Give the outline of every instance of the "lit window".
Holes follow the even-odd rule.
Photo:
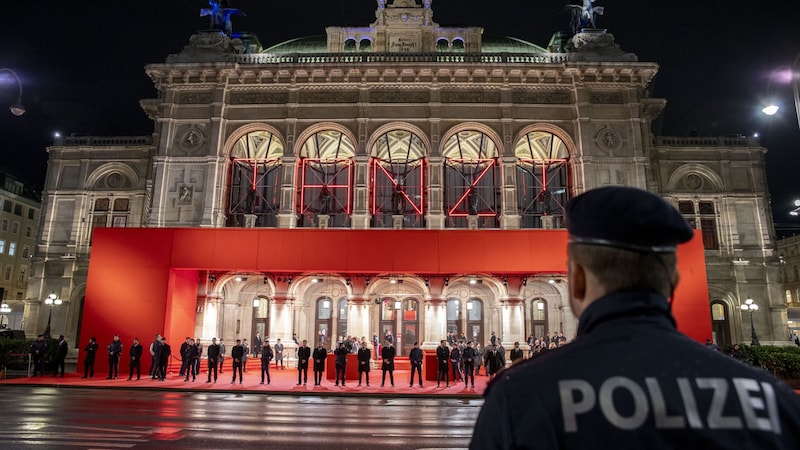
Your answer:
[[[547,131],[534,131],[528,133],[519,140],[515,147],[516,167],[517,201],[518,210],[521,217],[521,228],[544,228],[545,217],[552,216],[551,223],[553,228],[564,228],[564,210],[569,191],[568,174],[568,164],[570,155],[566,144],[557,136]]]
[[[229,183],[227,227],[241,227],[245,225],[245,215],[255,215],[255,227],[277,227],[277,215],[280,209],[282,174],[282,159],[284,148],[278,137],[269,131],[252,131],[237,140],[230,152],[231,168]]]
[[[14,256],[16,251],[16,244],[15,242],[11,242],[10,244],[9,242],[9,256]]]
[[[5,253],[5,244],[6,244],[5,240],[0,240],[0,254],[1,254]]]

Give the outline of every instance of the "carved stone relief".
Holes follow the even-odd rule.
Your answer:
[[[177,149],[176,153],[179,155],[193,155],[199,152],[205,146],[207,139],[204,130],[204,126],[192,125],[181,127],[176,134],[175,144]]]
[[[441,93],[441,103],[501,103],[501,95],[499,91],[445,91]]]
[[[523,91],[512,91],[512,102],[520,104],[567,104],[571,103],[571,99],[569,93],[565,92],[545,92]]]
[[[237,92],[230,95],[229,103],[233,105],[250,104],[284,104],[289,102],[289,94],[286,92]]]
[[[207,104],[212,103],[213,97],[211,92],[186,92],[178,95],[176,103],[181,104]]]
[[[601,128],[595,137],[595,142],[601,150],[608,154],[612,154],[620,150],[623,146],[624,140],[620,132],[613,128],[607,126],[602,128]]]
[[[301,91],[298,96],[298,103],[354,103],[358,102],[359,94],[357,91]]]
[[[371,103],[427,103],[431,100],[428,92],[414,91],[410,92],[398,90],[382,90],[380,91],[372,91],[369,98]]]
[[[589,92],[589,99],[590,103],[601,104],[624,104],[624,98],[622,93],[618,92]]]

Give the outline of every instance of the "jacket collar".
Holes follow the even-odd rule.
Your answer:
[[[676,325],[675,320],[671,313],[671,306],[664,295],[649,292],[616,292],[600,298],[587,307],[580,318],[577,335],[589,334],[594,328],[607,322],[614,321],[618,319],[638,317],[675,329]]]

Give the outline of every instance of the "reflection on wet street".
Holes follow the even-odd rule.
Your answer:
[[[468,446],[472,431],[482,400],[473,399],[338,397],[273,395],[254,393],[176,392],[153,390],[121,390],[15,386],[1,386],[0,403],[3,414],[3,426],[0,430],[0,449],[25,448],[29,446],[84,448],[181,448],[382,449],[463,448]]]

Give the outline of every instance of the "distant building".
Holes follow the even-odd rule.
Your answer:
[[[10,312],[1,315],[0,326],[12,329],[21,329],[27,289],[31,272],[31,262],[37,238],[41,204],[40,196],[32,187],[12,174],[0,172],[0,294],[3,304],[8,305]]]
[[[784,294],[788,309],[788,327],[791,333],[800,334],[800,236],[795,235],[790,237],[784,238],[777,241],[778,254],[780,255],[781,279],[783,286]]]
[[[102,227],[327,229],[334,230],[490,230],[510,236],[513,230],[564,229],[564,203],[584,190],[607,185],[630,185],[658,193],[674,204],[701,234],[705,246],[712,335],[721,346],[749,341],[750,325],[738,306],[750,296],[761,306],[753,318],[762,343],[787,343],[787,304],[781,288],[764,166],[765,148],[752,138],[654,137],[651,122],[662,112],[667,100],[649,96],[658,65],[621,50],[610,33],[592,29],[575,34],[558,32],[546,48],[515,38],[484,35],[480,27],[449,28],[435,24],[429,2],[379,2],[375,23],[361,28],[327,27],[327,36],[295,39],[263,49],[255,36],[212,31],[195,34],[183,51],[145,69],[158,90],[158,97],[140,103],[154,123],[153,137],[63,138],[50,147],[43,224],[34,265],[36,276],[28,292],[26,331],[42,331],[47,314],[40,301],[53,290],[65,300],[53,329],[78,340],[94,228]],[[414,340],[433,347],[450,331],[484,343],[492,330],[508,342],[561,331],[572,337],[577,325],[569,306],[565,273],[345,273],[315,270],[267,273],[200,268],[193,331],[202,338],[262,335],[289,341],[294,333],[311,341],[321,335],[330,343],[343,336],[397,335],[401,355]],[[332,245],[318,248],[334,261],[346,250]],[[458,248],[479,253],[466,234]],[[399,243],[413,257],[415,241]],[[241,242],[243,252],[253,251],[248,242]]]

